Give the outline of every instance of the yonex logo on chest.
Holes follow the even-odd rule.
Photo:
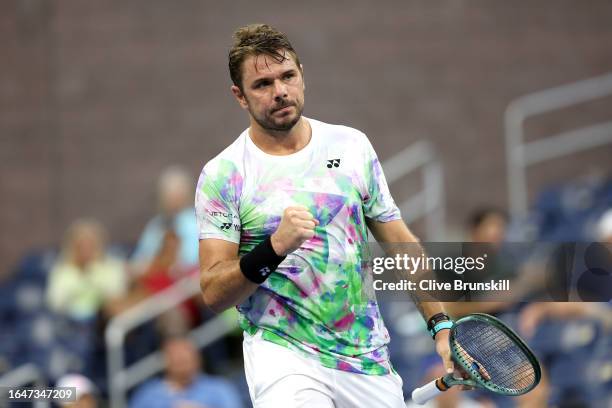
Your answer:
[[[327,160],[327,168],[331,168],[334,167],[336,168],[340,166],[340,159],[329,159],[331,160]]]

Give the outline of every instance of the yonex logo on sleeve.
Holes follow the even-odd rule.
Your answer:
[[[241,231],[240,224],[228,223],[222,223],[219,227],[222,231],[226,231],[232,229],[232,226],[234,231]]]
[[[339,167],[340,163],[340,159],[330,159],[332,160],[327,160],[327,168],[338,167]]]

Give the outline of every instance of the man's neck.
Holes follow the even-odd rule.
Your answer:
[[[164,379],[166,383],[170,389],[176,392],[181,392],[185,390],[190,387],[193,382],[194,382],[195,378],[192,379],[187,381],[177,381],[176,379],[172,379],[166,376]]]
[[[309,122],[302,116],[298,122],[288,131],[272,131],[263,128],[255,121],[251,119],[251,125],[249,130],[249,134],[254,144],[263,151],[271,155],[288,155],[296,152],[304,148],[310,141],[312,133]]]

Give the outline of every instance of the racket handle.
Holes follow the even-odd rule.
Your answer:
[[[437,384],[436,384],[438,380],[434,380],[429,383],[421,387],[414,389],[411,395],[412,400],[418,405],[422,405],[438,395],[443,392],[443,391],[438,388]]]

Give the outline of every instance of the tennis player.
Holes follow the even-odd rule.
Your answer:
[[[368,227],[379,242],[418,242],[403,221],[388,188],[380,163],[367,137],[361,132],[349,127],[329,124],[302,116],[305,86],[302,66],[294,49],[284,34],[267,25],[259,24],[237,29],[229,56],[229,70],[233,84],[231,90],[240,106],[248,112],[250,125],[232,144],[204,166],[197,185],[196,209],[200,232],[201,289],[205,303],[216,312],[237,305],[244,334],[245,370],[251,398],[256,408],[291,407],[404,407],[402,381],[389,362],[388,337],[368,276]],[[448,372],[453,370],[448,341],[449,320],[439,303],[417,303],[427,323],[439,353]]]

